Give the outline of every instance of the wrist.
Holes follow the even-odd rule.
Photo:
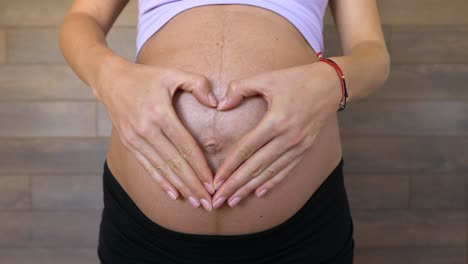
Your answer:
[[[113,80],[115,81],[115,76],[120,76],[122,72],[127,72],[128,67],[133,64],[109,50],[106,50],[98,56],[100,62],[97,68],[96,73],[91,86],[94,93],[99,100],[104,96],[107,91],[113,85],[105,85]]]
[[[320,61],[316,63],[319,69],[319,75],[323,77],[326,82],[326,84],[322,86],[325,90],[326,97],[324,99],[327,105],[335,112],[338,110],[343,99],[342,84],[340,77],[337,74],[337,72],[334,67],[324,62]]]

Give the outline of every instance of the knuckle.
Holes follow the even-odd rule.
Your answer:
[[[169,114],[165,107],[161,105],[157,105],[153,107],[151,113],[151,120],[153,120],[156,124],[160,125],[164,125],[166,122]]]
[[[243,187],[231,195],[231,197],[239,196],[239,197],[243,198],[248,196],[251,192],[252,191],[250,187],[245,187],[245,186]]]
[[[183,197],[187,198],[193,195],[192,194],[192,193],[188,187],[182,184],[183,185],[179,185],[175,186],[182,195]]]
[[[160,175],[163,177],[167,177],[166,173],[163,167],[164,166],[158,165],[160,164],[155,164],[154,166],[154,170]]]
[[[183,158],[187,159],[192,157],[194,153],[194,149],[192,147],[185,145],[181,145],[180,147],[179,145],[179,150]]]
[[[262,166],[257,167],[254,171],[251,171],[253,172],[249,175],[251,175],[251,178],[255,178],[255,177],[259,176],[264,169],[264,167]]]
[[[154,171],[151,171],[152,175],[153,173],[153,178],[156,184],[162,187],[163,187],[162,184],[163,186],[163,181],[161,176],[156,174]]]
[[[315,135],[309,136],[311,135],[305,136],[303,143],[304,141],[304,149],[305,151],[308,147],[312,145],[317,136],[317,134],[313,134]]]
[[[236,92],[238,89],[240,85],[240,82],[237,80],[232,80],[231,82],[230,80],[229,87],[230,91],[236,93]]]
[[[151,164],[146,161],[146,160],[142,158],[144,157],[142,155],[138,155],[137,160],[138,160],[140,165],[146,170],[148,174],[152,175],[154,174],[154,170]]]
[[[278,114],[275,119],[274,124],[273,122],[272,128],[276,133],[280,133],[285,131],[287,129],[289,121],[291,117],[285,114]]]
[[[190,178],[191,179],[186,182],[185,183],[184,188],[186,189],[186,193],[191,195],[187,195],[189,196],[193,196],[196,198],[202,198],[206,196],[205,192],[205,188],[201,184],[197,183],[197,179],[193,178],[194,179]]]
[[[180,175],[182,172],[182,164],[180,160],[176,158],[171,158],[167,160],[167,164],[176,175]]]
[[[187,198],[192,195],[192,192],[190,190],[182,181],[173,179],[166,177],[165,177],[172,186],[180,192],[181,196]]]
[[[179,69],[172,67],[162,67],[160,70],[160,79],[164,87],[169,87],[174,85],[176,80],[178,79],[178,75],[180,75],[181,74]]]
[[[292,134],[290,138],[288,143],[290,147],[295,146],[301,143],[305,138],[305,134],[304,130],[299,129],[296,131],[292,132]]]
[[[239,148],[238,155],[239,159],[243,161],[244,160],[245,160],[250,157],[250,156],[252,152],[249,148],[245,147],[240,149]]]
[[[125,136],[121,136],[120,139],[120,140],[122,144],[126,149],[130,149],[131,147]]]
[[[147,135],[149,127],[149,123],[142,119],[136,123],[134,127],[134,132],[135,130],[136,135],[143,136]]]
[[[265,176],[268,178],[270,178],[277,174],[277,170],[274,168],[267,168],[265,171]]]
[[[196,196],[194,197],[201,198],[205,198],[206,194],[205,196],[205,193],[207,191],[199,189],[202,187],[199,188],[195,186],[192,189],[192,193]]]
[[[201,75],[197,75],[194,77],[194,81],[195,83],[197,88],[199,88],[206,87],[208,83],[209,83],[207,78],[205,76]]]
[[[248,183],[244,185],[244,186],[240,188],[238,192],[243,196],[245,197],[250,195],[255,189],[258,185],[258,183],[252,182],[248,182]]]
[[[285,124],[279,121],[275,122],[272,126],[272,131],[277,134],[282,133],[285,129]]]
[[[137,135],[133,132],[127,132],[123,137],[123,141],[125,141],[127,145],[132,146],[136,146],[137,142]]]
[[[272,185],[277,185],[283,181],[284,177],[276,177],[272,179],[271,182]]]

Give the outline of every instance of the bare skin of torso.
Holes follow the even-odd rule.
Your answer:
[[[230,80],[288,67],[313,63],[317,61],[316,53],[292,24],[280,15],[259,7],[244,5],[207,5],[186,10],[174,17],[146,42],[140,51],[137,59],[137,63],[174,67],[204,75],[210,80],[214,94],[218,100],[224,95]],[[333,114],[326,122],[311,147],[297,167],[291,171],[287,177],[260,199],[253,193],[233,208],[224,203],[222,207],[208,212],[201,207],[196,209],[185,199],[171,200],[133,156],[122,144],[115,129],[111,132],[107,157],[108,166],[118,181],[143,213],[154,222],[164,227],[175,231],[196,234],[215,234],[222,235],[245,234],[266,230],[278,225],[288,219],[299,210],[338,164],[342,155],[337,114]],[[201,147],[214,174],[231,147],[259,122],[267,110],[267,102],[260,96],[250,97],[244,100],[238,107],[226,112],[207,107],[198,102],[190,93],[178,91],[173,102],[179,117]]]

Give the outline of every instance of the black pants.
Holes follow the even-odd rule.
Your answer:
[[[151,263],[164,264],[260,264],[264,263],[275,264],[352,264],[354,251],[353,224],[343,179],[343,158],[327,178],[299,211],[284,222],[272,228],[255,233],[236,235],[211,235],[183,233],[168,229],[155,223],[143,214],[115,179],[105,161],[103,177],[104,205],[100,227],[98,253],[101,263],[108,264],[118,264],[122,263],[135,264]]]

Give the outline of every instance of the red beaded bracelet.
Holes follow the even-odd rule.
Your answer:
[[[335,69],[340,80],[342,89],[342,97],[337,111],[341,111],[345,109],[346,104],[346,100],[348,96],[345,79],[345,77],[340,67],[332,60],[328,58],[323,58],[322,53],[323,52],[318,52],[317,55],[320,61],[327,63]]]

